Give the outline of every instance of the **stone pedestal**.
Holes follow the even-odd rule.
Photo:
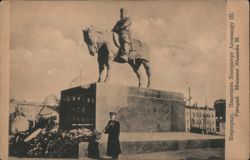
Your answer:
[[[185,104],[183,94],[174,92],[163,91],[151,89],[146,89],[134,87],[125,86],[117,85],[109,85],[101,83],[96,84],[96,125],[97,129],[103,129],[109,119],[108,113],[111,111],[118,113],[116,118],[120,121],[121,127],[121,132],[160,132],[181,131],[185,131],[185,111],[184,113]]]

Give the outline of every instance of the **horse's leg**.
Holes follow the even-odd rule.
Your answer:
[[[102,76],[104,68],[104,64],[100,64],[99,62],[99,75],[98,82],[101,82],[102,80]]]
[[[139,70],[135,71],[134,71],[137,76],[139,83],[138,84],[138,88],[141,88],[141,77],[139,72],[137,71]]]
[[[107,69],[106,77],[104,81],[104,82],[108,82],[110,78],[111,73],[111,69],[112,57],[109,57],[107,63],[105,64]]]
[[[142,87],[141,86],[141,76],[139,72],[139,68],[141,64],[141,62],[135,61],[135,65],[134,62],[129,62],[130,66],[134,69],[133,70],[135,73],[138,79],[139,83],[138,84],[138,88]]]
[[[148,83],[147,88],[149,88],[151,84],[150,85],[151,81],[151,70],[149,61],[144,61],[142,62],[146,72],[148,79]]]
[[[111,69],[110,65],[105,67],[107,68],[106,76],[104,82],[108,82],[110,78],[111,73]]]

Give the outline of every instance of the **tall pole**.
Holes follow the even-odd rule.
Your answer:
[[[191,93],[191,89],[192,88],[188,87],[189,95],[188,102],[189,100],[189,105],[190,113],[189,115],[190,119],[189,117],[190,124],[189,122],[190,126],[189,128],[190,128],[191,131],[191,98],[192,100]]]
[[[197,104],[198,116],[198,120],[199,128],[201,128],[200,125],[201,117],[199,107]]]
[[[189,102],[189,106],[191,106],[191,98],[192,100],[191,93],[191,89],[192,88],[188,87],[189,95],[189,99],[188,97]]]

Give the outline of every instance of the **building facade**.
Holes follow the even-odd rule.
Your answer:
[[[17,103],[19,104],[13,103],[15,104],[11,104],[10,107],[10,113],[12,113],[16,110],[14,109],[17,109],[24,114],[25,117],[30,121],[35,122],[35,120],[42,107],[41,105],[30,103]]]
[[[60,128],[63,130],[68,130],[76,127],[87,127],[92,129],[95,128],[96,118],[96,105],[95,86],[91,85],[90,88],[84,89],[86,88],[77,87],[68,89],[61,91],[60,111],[59,120]]]
[[[34,126],[37,118],[38,114],[42,115],[46,115],[44,114],[46,111],[46,114],[50,113],[51,114],[56,114],[57,120],[59,123],[59,115],[55,110],[54,108],[58,107],[58,102],[54,100],[54,103],[52,103],[51,97],[47,97],[43,103],[38,103],[16,100],[10,100],[10,107],[9,111],[10,115],[16,112],[17,110],[22,113],[25,118],[33,124],[32,126]],[[11,118],[10,121],[12,120]]]
[[[215,101],[214,105],[216,116],[216,132],[221,135],[225,135],[225,124],[226,116],[225,118],[226,114],[226,100],[224,99],[219,99]]]
[[[196,104],[192,106],[186,106],[185,109],[185,118],[186,128],[186,132],[197,132],[209,134],[215,134],[216,132],[216,123],[215,110],[214,108],[210,108],[206,106],[204,107],[199,106]]]

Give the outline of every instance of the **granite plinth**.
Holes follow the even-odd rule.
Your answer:
[[[117,118],[120,122],[121,126],[121,132],[160,132],[181,131],[185,131],[184,107],[185,105],[183,94],[174,92],[170,92],[157,90],[133,87],[117,85],[109,85],[101,83],[98,83],[96,89],[96,125],[97,129],[103,129],[109,119],[108,114],[111,111],[117,112]]]

